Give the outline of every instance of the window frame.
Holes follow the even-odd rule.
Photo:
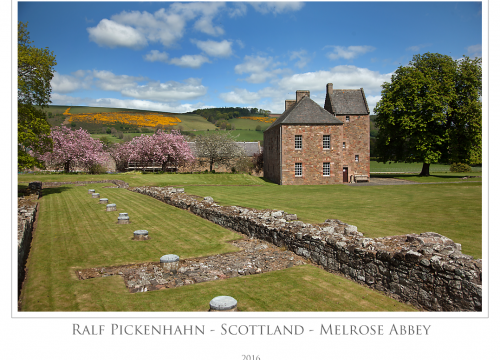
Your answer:
[[[359,162],[359,155],[355,155],[355,162]]]
[[[347,119],[344,121],[349,122],[350,122],[350,116],[348,115],[347,114],[345,119]]]
[[[303,146],[302,139],[302,135],[295,135],[295,140],[294,147],[295,145],[295,150],[302,150]],[[299,145],[299,147],[296,146]]]
[[[329,135],[323,135],[323,150],[330,150],[331,148],[331,136]],[[327,141],[328,146],[326,148],[325,146],[325,142]]]
[[[346,149],[346,143],[344,140],[342,147],[344,149]]]
[[[295,163],[295,168],[294,166],[295,173],[295,177],[302,177],[303,175],[303,170],[302,163]]]
[[[331,163],[329,162],[323,162],[323,176],[326,177],[330,177],[331,175]],[[327,170],[327,174],[325,174],[325,170]]]

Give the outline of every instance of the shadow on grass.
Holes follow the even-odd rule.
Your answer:
[[[276,183],[262,176],[260,177],[259,177],[263,182],[276,185]]]
[[[24,196],[24,193],[25,195],[27,188],[28,190],[28,185],[22,185],[18,184],[18,198]]]
[[[58,186],[60,187],[47,188],[43,188],[42,191],[42,195],[43,197],[48,196],[54,194],[59,194],[63,192],[64,191],[70,190],[72,188],[69,186]]]

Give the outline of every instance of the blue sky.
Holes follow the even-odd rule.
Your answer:
[[[338,89],[364,88],[371,112],[380,98],[380,87],[400,65],[406,65],[414,54],[433,52],[449,55],[453,58],[482,56],[482,2],[231,2],[225,3],[211,2],[18,2],[18,21],[29,22],[28,29],[35,47],[48,47],[56,56],[57,64],[52,82],[52,103],[56,105],[79,105],[132,108],[181,113],[207,107],[256,107],[279,113],[284,112],[284,99],[294,99],[296,90],[310,90],[312,99],[323,105],[326,84],[330,82]]]

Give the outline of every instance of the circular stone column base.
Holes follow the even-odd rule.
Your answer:
[[[100,198],[100,194],[98,193],[92,193],[92,198]]]
[[[94,189],[90,189],[89,188],[88,193],[91,194],[95,193],[95,190]]]
[[[114,211],[118,210],[116,208],[116,204],[108,204],[106,207],[106,211]]]
[[[118,220],[118,224],[128,224],[130,223],[128,213],[119,213]]]
[[[161,267],[162,267],[164,271],[168,271],[177,272],[179,263],[179,256],[174,254],[169,254],[161,257],[160,260]]]
[[[106,204],[108,203],[108,199],[106,198],[100,198],[99,203],[102,204]]]
[[[140,240],[138,241],[144,240],[148,240],[149,238],[148,231],[146,230],[138,230],[134,231],[134,240]]]
[[[237,301],[233,298],[229,296],[220,296],[213,298],[210,302],[210,312],[232,312],[237,311]]]

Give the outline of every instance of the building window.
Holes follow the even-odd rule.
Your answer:
[[[295,149],[302,149],[302,135],[295,135]]]
[[[346,147],[346,142],[343,142],[343,149],[347,148]]]
[[[323,163],[323,176],[330,176],[330,163]]]
[[[350,116],[346,116],[346,122],[349,122],[350,120]]]
[[[359,162],[359,155],[355,155],[355,162]]]
[[[295,163],[295,176],[297,177],[301,177],[302,175],[302,163]]]
[[[323,149],[330,149],[330,135],[323,135]]]

